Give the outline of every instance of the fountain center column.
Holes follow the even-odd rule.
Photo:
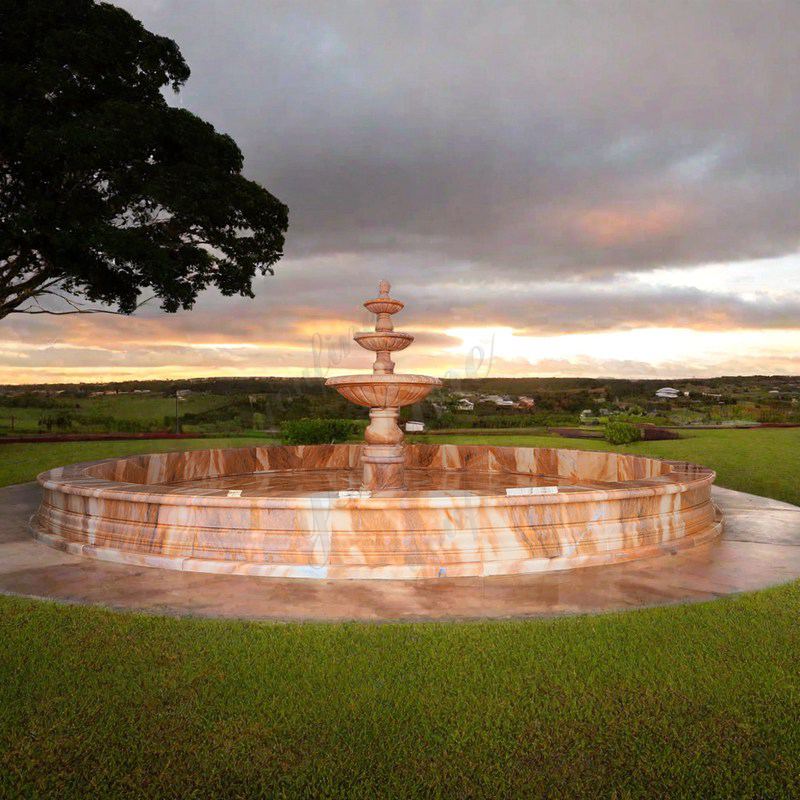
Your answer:
[[[373,491],[405,488],[404,468],[405,458],[403,442],[404,436],[399,424],[399,406],[370,407],[370,422],[365,431],[365,445],[362,455],[363,478],[361,487]],[[389,297],[390,285],[386,280],[380,282],[377,303],[366,302],[365,306],[376,314],[375,335],[368,338],[370,347],[376,349],[376,358],[373,364],[373,375],[389,376],[394,374],[395,363],[391,359],[391,352],[406,346],[411,340],[396,340],[392,316],[404,306]],[[355,340],[363,347],[366,342],[363,336]]]
[[[370,422],[365,432],[365,445],[362,452],[363,488],[372,491],[405,489],[404,472],[405,456],[402,431],[398,424],[400,408],[422,400],[435,386],[442,385],[438,379],[419,375],[395,375],[395,365],[391,358],[392,353],[406,348],[415,338],[410,334],[394,330],[392,316],[404,308],[404,303],[389,297],[390,285],[387,281],[380,281],[379,296],[364,303],[365,307],[377,317],[374,331],[356,333],[354,337],[359,346],[376,353],[372,375],[353,375],[330,378],[325,382],[351,401],[370,408]]]

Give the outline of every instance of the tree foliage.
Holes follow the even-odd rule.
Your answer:
[[[174,41],[151,33],[123,9],[90,0],[0,0],[0,318],[12,312],[52,313],[54,304],[72,314],[87,302],[106,305],[126,314],[136,310],[143,293],[156,297],[165,311],[191,308],[201,290],[214,285],[223,294],[251,296],[254,275],[270,273],[281,256],[288,217],[287,208],[261,186],[242,177],[243,156],[234,141],[188,111],[167,105],[162,89],[178,89],[187,79],[190,71]]]

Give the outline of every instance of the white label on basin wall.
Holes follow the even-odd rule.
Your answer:
[[[227,497],[241,497],[242,495],[242,491],[244,490],[238,489],[234,489],[232,490],[228,490],[227,495]]]
[[[532,487],[515,487],[506,489],[506,496],[531,495],[558,494],[558,486],[534,486]]]

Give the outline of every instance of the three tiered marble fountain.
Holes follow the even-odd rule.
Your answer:
[[[722,518],[710,499],[715,472],[696,465],[623,454],[548,448],[405,444],[398,424],[399,408],[420,402],[440,381],[433,377],[395,373],[391,355],[412,343],[413,335],[393,330],[392,318],[404,305],[389,296],[389,283],[381,282],[378,297],[363,304],[378,317],[374,331],[355,334],[356,342],[376,355],[372,373],[331,378],[326,383],[353,402],[370,409],[364,443],[299,446],[267,446],[168,453],[119,458],[56,468],[39,476],[44,498],[30,525],[38,539],[69,552],[110,561],[179,570],[297,578],[356,579],[363,578],[412,579],[510,575],[614,563],[680,550],[705,542],[722,532]]]

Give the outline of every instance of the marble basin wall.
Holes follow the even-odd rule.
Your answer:
[[[558,476],[575,483],[603,482],[603,487],[541,495],[408,494],[391,497],[343,498],[333,495],[229,497],[219,491],[182,488],[179,482],[258,472],[360,469],[361,445],[237,448],[137,456],[58,468],[38,476],[43,489],[42,505],[32,521],[33,533],[44,542],[79,554],[121,562],[188,570],[306,578],[378,578],[401,579],[513,574],[617,562],[704,543],[721,531],[721,520],[710,499],[713,471],[690,464],[619,454],[543,448],[437,445],[407,445],[407,468]]]

